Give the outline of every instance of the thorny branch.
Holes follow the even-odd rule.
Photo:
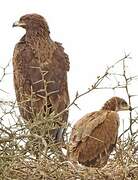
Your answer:
[[[117,61],[118,62],[114,63],[114,65],[109,66],[102,76],[98,76],[96,82],[89,88],[88,89],[88,90],[80,94],[77,91],[75,97],[72,102],[68,105],[68,107],[59,113],[60,114],[55,115],[55,118],[59,117],[60,115],[66,111],[73,105],[77,106],[78,107],[76,103],[77,100],[83,96],[86,95],[94,90],[101,89],[113,89],[120,88],[124,88],[127,86],[125,85],[119,85],[118,87],[118,85],[114,87],[99,87],[99,86],[105,78],[109,78],[107,77],[113,75],[110,72],[110,70],[114,68],[117,64],[129,58],[130,58],[129,54],[126,55],[125,53],[125,56]],[[121,75],[122,77],[122,74]]]
[[[137,153],[138,151],[137,130],[134,131],[133,126],[138,123],[138,113],[136,113],[138,105],[133,106],[132,101],[132,97],[136,99],[137,95],[131,94],[129,86],[135,80],[137,80],[138,76],[136,75],[129,77],[129,75],[126,64],[126,60],[130,58],[129,54],[126,55],[111,66],[107,68],[103,75],[98,76],[94,84],[84,92],[82,93],[77,92],[75,97],[65,110],[57,114],[53,114],[49,117],[48,113],[46,119],[53,123],[61,114],[70,109],[70,107],[74,105],[78,107],[77,100],[82,97],[95,90],[109,90],[124,89],[128,98],[128,102],[131,107],[129,115],[130,124],[128,128],[124,130],[120,136],[121,137],[126,133],[130,131],[131,137],[124,141],[122,140],[120,146],[119,144],[120,149],[117,149],[116,156],[112,157],[106,169],[95,171],[88,169],[81,170],[75,169],[67,165],[66,160],[62,163],[59,160],[58,150],[56,149],[51,137],[49,135],[50,143],[49,145],[46,140],[43,136],[33,133],[28,133],[26,124],[22,120],[17,113],[17,106],[15,102],[9,101],[0,100],[0,166],[0,178],[4,178],[11,179],[12,174],[14,175],[13,179],[16,179],[15,174],[22,179],[28,179],[28,177],[34,179],[57,179],[61,178],[74,180],[75,179],[92,179],[94,176],[94,179],[105,179],[113,176],[110,169],[117,171],[120,166],[123,174],[119,176],[119,180],[125,178],[132,176],[133,180],[135,174],[132,172],[138,168],[138,160]],[[36,144],[36,140],[40,140],[45,148],[38,147],[40,152],[43,158],[36,160],[29,150],[24,147],[28,139],[32,139],[32,143]],[[114,77],[116,80],[116,85],[112,84],[111,86],[105,84],[108,80],[111,81]],[[116,66],[122,67],[122,71],[118,73],[112,72]],[[43,123],[45,122],[38,122],[34,126],[42,127],[46,128]],[[1,82],[6,74],[7,65],[3,70],[3,73],[0,82]],[[47,104],[47,98],[49,95],[46,91],[45,103]],[[53,152],[49,152],[48,149],[49,146],[53,148]],[[52,83],[50,82],[45,82],[45,92],[47,88],[47,83]],[[51,123],[49,125],[47,122],[47,129],[51,128]],[[55,91],[50,93],[56,93]],[[111,172],[111,176],[109,175]]]
[[[0,83],[1,83],[5,76],[9,74],[9,73],[6,72],[8,67],[9,67],[11,60],[10,60],[5,67],[1,67],[0,65],[0,69],[2,69],[2,74],[0,79]],[[0,90],[1,91],[5,93],[8,94],[5,90],[1,89]]]
[[[126,69],[125,60],[123,60],[123,76],[125,80],[125,85],[126,83],[125,88],[128,98],[130,108],[131,108],[132,107],[131,100],[131,95],[130,94],[128,85],[129,85],[130,78],[127,77],[126,73]],[[129,114],[130,124],[129,128],[132,136],[133,133],[132,130],[132,113],[131,109],[130,109]]]
[[[6,71],[10,64],[11,61],[11,59],[5,67],[1,67],[0,65],[0,69],[1,68],[3,72],[2,71],[2,75],[0,79],[0,82],[2,82],[2,81],[6,74],[7,76],[8,72],[7,74]]]

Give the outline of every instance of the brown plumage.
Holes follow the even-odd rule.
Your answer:
[[[72,130],[71,137],[70,136],[69,150],[68,155],[69,153],[69,159],[73,162],[78,162],[86,166],[97,167],[101,167],[105,165],[106,164],[110,154],[113,150],[116,144],[118,134],[119,120],[119,116],[117,112],[118,111],[124,110],[128,110],[130,108],[129,107],[125,100],[118,97],[113,97],[107,101],[101,109],[101,110],[87,114],[78,121],[77,121]]]
[[[64,49],[60,43],[51,40],[49,28],[45,19],[41,16],[37,14],[28,14],[21,17],[19,21],[14,23],[12,27],[19,26],[25,29],[26,33],[16,45],[14,50],[13,59],[13,64],[14,80],[15,90],[21,116],[26,120],[33,121],[34,117],[44,112],[55,112],[56,114],[62,111],[66,108],[69,103],[69,98],[67,80],[67,71],[69,71],[69,62],[68,55],[64,51]],[[61,115],[61,122],[67,123],[68,113],[67,111]],[[56,140],[61,138],[61,131],[60,127],[55,134],[54,130],[54,137]]]

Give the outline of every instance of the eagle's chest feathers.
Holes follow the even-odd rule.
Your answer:
[[[35,58],[38,62],[46,64],[50,64],[52,62],[53,58],[54,51],[55,51],[57,47],[56,46],[56,45],[52,40],[44,38],[36,38],[35,41],[32,40],[28,42],[26,42],[32,51],[34,56],[34,60]]]

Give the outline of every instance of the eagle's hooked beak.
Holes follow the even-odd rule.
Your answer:
[[[16,26],[20,27],[24,27],[26,24],[22,22],[17,21],[13,23],[12,27],[18,27]]]
[[[132,107],[128,105],[129,106],[123,107],[122,106],[122,111],[127,110],[131,111],[132,109]]]

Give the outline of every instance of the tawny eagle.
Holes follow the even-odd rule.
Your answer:
[[[70,161],[74,162],[74,163],[78,162],[83,165],[87,166],[96,167],[101,167],[105,165],[106,164],[110,154],[113,150],[116,144],[118,135],[119,119],[118,111],[127,110],[129,110],[129,107],[127,103],[124,99],[117,97],[111,97],[113,98],[109,99],[99,111],[92,112],[87,114],[79,120],[77,121],[72,130],[71,137],[70,135],[69,149],[69,153],[68,151]]]
[[[13,26],[14,27],[18,26],[23,28],[27,31],[25,34],[16,45],[14,50],[13,57],[13,63],[14,83],[17,101],[19,107],[20,113],[23,118],[28,121],[32,121],[38,114],[44,114],[44,112],[54,112],[57,114],[66,109],[69,103],[69,98],[67,78],[67,71],[69,71],[69,59],[67,54],[65,53],[61,43],[53,41],[50,37],[50,33],[48,25],[45,19],[41,15],[35,14],[26,14],[20,18],[20,20],[14,23]],[[62,131],[60,127],[62,122],[66,124],[68,117],[68,111],[65,111],[61,116],[59,126],[54,132],[53,130],[54,138],[55,140],[59,140],[62,136]]]

